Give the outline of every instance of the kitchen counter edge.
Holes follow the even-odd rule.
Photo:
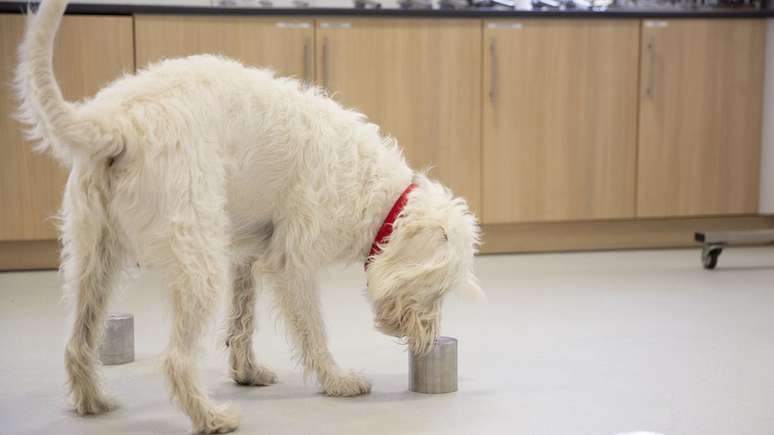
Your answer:
[[[765,18],[774,17],[774,10],[768,9],[753,10],[749,9],[706,9],[684,10],[612,10],[600,11],[578,10],[504,10],[482,9],[459,10],[437,9],[396,9],[390,8],[378,9],[334,8],[261,8],[207,7],[166,5],[115,4],[76,4],[68,5],[67,13],[81,15],[123,15],[146,14],[179,15],[275,16],[322,17],[391,17],[440,18],[617,18]],[[0,2],[0,13],[25,13],[28,2]]]

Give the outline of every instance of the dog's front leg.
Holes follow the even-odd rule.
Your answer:
[[[286,272],[275,278],[275,287],[277,297],[286,325],[294,341],[296,356],[307,374],[315,373],[322,388],[329,396],[353,396],[368,393],[371,387],[369,381],[355,373],[342,371],[334,361],[328,349],[324,323],[321,313],[317,281],[311,274]]]

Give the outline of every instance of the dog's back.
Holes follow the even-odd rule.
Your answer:
[[[373,197],[383,193],[374,187],[380,182],[380,174],[388,172],[408,181],[412,174],[394,141],[381,137],[378,126],[366,122],[364,115],[344,108],[319,89],[293,79],[276,78],[270,71],[246,67],[235,61],[217,56],[203,55],[161,61],[135,74],[120,78],[83,103],[64,102],[54,79],[49,57],[64,1],[48,0],[33,19],[21,50],[18,81],[27,121],[33,128],[37,139],[63,161],[76,166],[81,178],[90,178],[103,191],[101,204],[137,257],[158,256],[146,251],[153,243],[142,235],[164,233],[170,217],[179,214],[180,202],[193,188],[201,191],[211,207],[222,207],[229,217],[229,231],[233,240],[259,240],[274,220],[299,218],[299,204],[308,204],[307,219],[311,219],[310,233],[333,242],[320,248],[332,257],[356,244],[354,239],[342,240],[341,228],[358,228]],[[70,195],[73,199],[89,197],[75,193]]]

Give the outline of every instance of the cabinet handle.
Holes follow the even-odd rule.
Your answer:
[[[311,23],[307,22],[277,22],[275,26],[279,28],[294,29],[307,29],[311,28]]]
[[[320,23],[320,28],[325,29],[349,29],[352,27],[351,23],[347,22],[324,22]]]
[[[492,104],[494,104],[497,90],[497,65],[496,48],[495,39],[493,38],[490,42],[490,77],[489,98]]]
[[[648,53],[650,66],[649,67],[649,74],[648,81],[646,89],[646,95],[650,98],[655,98],[655,84],[656,66],[655,39],[651,38],[647,45],[647,51]]]
[[[303,78],[305,82],[310,82],[309,71],[310,59],[309,61],[310,49],[310,43],[309,39],[305,39],[303,47]]]
[[[486,27],[490,29],[522,29],[524,25],[520,22],[488,22]]]
[[[644,22],[644,26],[648,28],[664,28],[668,26],[668,22],[663,20],[647,20]]]
[[[322,44],[322,59],[321,63],[322,63],[321,67],[322,71],[322,82],[323,88],[327,88],[328,84],[328,38],[324,36]]]

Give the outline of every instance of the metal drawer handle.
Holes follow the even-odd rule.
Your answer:
[[[277,22],[275,26],[279,28],[294,29],[307,29],[311,28],[311,23],[309,22]]]
[[[646,89],[646,95],[650,98],[655,98],[655,90],[656,60],[656,46],[655,39],[651,38],[647,45],[647,50],[649,58],[650,65],[649,66],[649,74],[648,81]]]
[[[349,29],[352,27],[350,22],[323,22],[319,24],[322,29]]]
[[[494,105],[497,88],[497,53],[495,39],[493,38],[490,42],[490,81],[489,98],[491,103]]]
[[[668,25],[667,21],[661,20],[647,20],[644,22],[644,26],[650,28],[663,28],[668,26]]]
[[[321,63],[322,71],[322,84],[323,88],[327,88],[328,82],[328,38],[324,36],[322,44],[322,59]]]
[[[307,37],[304,41],[303,50],[303,79],[308,82],[310,81],[309,72],[310,58],[309,60],[310,50],[310,41]]]
[[[523,29],[523,23],[517,22],[505,22],[507,23],[499,22],[487,22],[487,28],[492,29]]]

